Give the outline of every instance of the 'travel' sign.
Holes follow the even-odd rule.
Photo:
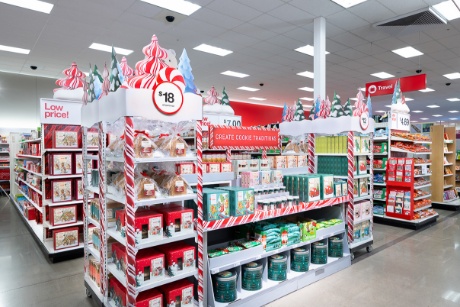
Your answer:
[[[252,127],[217,126],[210,125],[209,145],[210,149],[239,149],[246,150],[269,149],[273,149],[280,148],[280,138],[279,129],[256,128]]]
[[[387,95],[393,94],[395,85],[398,79],[397,78],[376,82],[366,83],[366,95],[376,96]],[[426,74],[419,74],[416,75],[399,78],[400,81],[400,87],[402,92],[407,92],[420,90],[426,88]]]

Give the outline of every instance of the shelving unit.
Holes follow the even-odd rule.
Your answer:
[[[8,137],[5,136],[0,139],[0,193],[2,193],[6,196],[9,195],[11,187],[10,184],[10,145],[8,141]]]
[[[430,134],[433,141],[433,153],[431,157],[432,161],[432,198],[434,207],[453,210],[460,210],[460,201],[458,197],[458,194],[455,188],[456,184],[455,174],[456,174],[456,126],[432,125]]]

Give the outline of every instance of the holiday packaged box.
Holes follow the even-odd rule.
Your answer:
[[[171,244],[158,246],[158,249],[165,254],[165,267],[169,276],[174,276],[182,272],[194,270],[195,268],[196,255],[195,246],[186,244],[181,242],[177,242]]]
[[[230,215],[235,217],[238,216],[253,214],[255,210],[255,202],[254,189],[249,188],[233,187],[220,187],[217,189],[221,189],[229,193],[230,207]]]
[[[72,174],[73,167],[72,154],[49,154],[49,174],[52,175],[67,175]]]
[[[70,179],[68,180],[55,180],[51,181],[51,186],[52,194],[51,198],[53,203],[71,201],[72,199],[72,180]]]
[[[297,166],[297,156],[286,156],[286,167],[289,168],[296,168]]]
[[[182,162],[176,164],[176,173],[180,175],[183,174],[191,174],[195,173],[195,164],[192,162]]]
[[[335,196],[334,191],[334,176],[331,174],[322,174],[321,177],[321,199],[325,199],[332,198]]]
[[[287,161],[286,156],[275,156],[274,159],[274,167],[272,168],[278,169],[282,169],[287,167]]]
[[[353,152],[356,153],[360,153],[361,151],[361,137],[359,136],[354,135],[353,138]]]
[[[193,306],[194,288],[194,284],[186,279],[182,279],[173,283],[165,285],[160,288],[160,292],[162,292],[164,296],[164,305],[169,307],[174,306],[189,307]]]
[[[367,174],[367,160],[366,156],[358,156],[357,159],[357,174],[359,175],[363,174]]]
[[[241,172],[241,186],[244,187],[248,188],[249,187],[253,187],[257,185],[259,185],[260,180],[259,175],[260,177],[259,171],[255,172],[243,171],[245,172]]]
[[[112,261],[116,266],[116,268],[126,274],[127,262],[127,256],[125,246],[117,242],[113,242],[111,247],[112,255]]]
[[[49,207],[49,215],[50,224],[54,226],[56,226],[75,223],[77,222],[77,205],[69,205],[65,206],[55,206]]]
[[[365,196],[369,195],[369,182],[368,178],[360,178],[359,181],[359,195],[361,196]]]
[[[74,164],[74,171],[73,169],[74,174],[83,174],[83,166],[84,168],[83,155],[81,154],[76,154],[78,153],[74,154],[74,161],[73,166]],[[91,168],[89,168],[88,172],[92,171],[91,170]]]
[[[305,242],[313,239],[316,238],[316,220],[307,219],[306,220],[300,221],[298,224],[301,234],[301,241]]]
[[[258,159],[252,159],[248,160],[249,167],[249,171],[259,171],[260,169],[260,160]]]
[[[33,207],[25,207],[24,210],[24,215],[27,219],[28,220],[35,220],[36,218],[36,211],[35,207],[31,206]]]
[[[144,240],[158,240],[163,239],[163,216],[161,213],[155,212],[151,210],[145,211],[137,211],[135,215],[135,233],[136,243],[140,243]]]
[[[114,277],[110,277],[109,280],[108,291],[108,295],[112,302],[117,302],[115,306],[120,307],[127,307],[126,298],[127,300],[125,287]],[[140,295],[145,292],[140,292],[139,297]],[[161,305],[157,307],[164,307]]]
[[[282,184],[283,182],[283,174],[281,170],[272,170],[271,173],[271,183],[276,184]]]
[[[135,266],[136,272],[136,285],[137,287],[141,286],[145,283],[163,279],[165,275],[165,255],[153,249],[144,249],[139,251],[136,255],[136,262]]]
[[[353,195],[354,197],[358,197],[360,196],[359,191],[360,190],[359,185],[359,181],[358,179],[354,179],[353,184]]]
[[[366,219],[370,219],[372,216],[372,211],[371,202],[369,201],[363,201],[365,202],[361,202],[361,208],[362,218],[368,220]]]
[[[76,131],[54,131],[53,140],[53,147],[56,148],[77,148],[79,147],[78,140],[78,132]]]
[[[353,213],[354,211],[354,224],[361,222],[362,218],[362,211],[361,202],[360,204],[359,202],[354,204]]]
[[[270,185],[268,184],[272,183],[271,178],[271,171],[260,171],[259,174],[259,184],[262,185]]]
[[[361,136],[361,153],[370,153],[370,137],[368,136]]]
[[[111,201],[112,202],[108,202],[106,206],[106,214],[107,222],[109,223],[108,227],[113,227],[113,223],[117,222],[116,221],[116,212],[120,210],[124,210],[124,205],[120,203]]]
[[[53,241],[54,249],[56,250],[60,250],[79,246],[79,233],[78,235],[79,228],[77,227],[69,227],[71,228],[66,228],[54,229],[53,232]]]
[[[229,195],[228,191],[219,190],[215,189],[203,188],[203,216],[206,221],[218,220],[228,218],[230,215],[230,204]]]
[[[356,175],[358,174],[357,169],[357,158],[354,158],[351,160],[353,164],[352,166],[353,168],[353,174]]]
[[[321,177],[318,175],[305,175],[303,176],[299,176],[299,192],[300,200],[303,201],[311,202],[312,201],[316,201],[321,199]]]
[[[299,155],[301,156],[297,156],[297,167],[307,167],[307,158],[308,160],[307,156],[303,155]]]
[[[348,183],[346,181],[342,181],[342,195],[347,196],[348,196]]]
[[[87,148],[90,149],[97,149],[99,145],[99,137],[98,132],[87,132],[86,136]]]
[[[126,223],[126,211],[124,210],[117,210],[115,213],[115,219],[116,231],[120,232],[123,238],[124,236],[125,238],[126,231],[126,227],[125,229]]]
[[[207,169],[207,173],[220,173],[221,171],[221,164],[217,162],[213,162],[209,163],[206,163]]]
[[[163,294],[157,290],[155,289],[150,289],[152,290],[143,291],[139,293],[136,299],[136,303],[135,307],[162,307],[166,304],[164,304]]]
[[[274,169],[275,167],[275,156],[268,156],[266,160],[268,161],[269,167],[270,169]]]
[[[163,214],[163,218],[164,230],[165,234],[169,237],[182,234],[189,231],[193,231],[193,217],[194,219],[193,209],[184,208],[179,206],[164,206],[160,207],[156,207],[155,210]]]
[[[221,172],[232,172],[232,163],[230,162],[223,162],[221,163],[220,164],[221,168]]]
[[[84,195],[83,182],[83,180],[81,179],[75,179],[74,184],[75,189],[74,194],[76,200],[82,200]],[[89,192],[88,190],[88,199],[92,199],[96,196],[95,195],[93,192]]]
[[[238,175],[240,173],[245,171],[249,171],[249,165],[248,160],[233,160],[233,168],[234,172]]]
[[[268,159],[260,159],[259,162],[260,167],[260,171],[263,171],[270,170],[270,163]]]

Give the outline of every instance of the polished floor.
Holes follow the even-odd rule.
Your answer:
[[[363,251],[356,254],[356,259],[351,267],[325,279],[267,305],[271,307],[286,306],[417,306],[460,306],[460,215],[456,212],[438,210],[440,214],[437,224],[421,231],[416,231],[375,224],[374,233],[374,250],[369,255]],[[83,282],[83,259],[79,259],[53,264],[48,262],[22,222],[16,211],[6,197],[0,197],[0,307],[77,307],[95,306],[90,299],[86,298]]]

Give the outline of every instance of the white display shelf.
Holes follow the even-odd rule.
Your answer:
[[[405,138],[391,136],[391,141],[397,141],[406,142],[410,142],[416,144],[432,144],[432,142],[430,141],[425,141],[421,140],[421,141],[405,139]]]
[[[371,195],[363,195],[365,196],[354,197],[354,201],[356,202],[357,201],[366,200],[370,200],[372,198]]]
[[[455,175],[453,174],[444,174],[444,177],[449,177]]]
[[[393,152],[400,152],[409,154],[418,155],[430,155],[433,153],[429,152],[414,152],[405,150],[398,148],[393,147],[391,150]]]
[[[453,142],[453,140],[444,140],[444,143],[447,144],[452,144]]]
[[[89,222],[98,228],[100,228],[100,223],[94,219],[89,216],[87,216],[88,222]]]
[[[359,219],[356,221],[354,221],[354,225],[357,225],[363,222],[368,221],[372,221],[373,217],[373,215],[370,215]]]
[[[373,241],[373,237],[371,236],[368,238],[360,240],[356,240],[350,243],[349,244],[349,248],[352,249],[353,249],[359,246]]]
[[[34,235],[42,242],[43,242],[43,225],[41,224],[36,224],[38,223],[34,220],[28,220],[24,215],[16,200],[13,197],[13,202],[18,210],[19,211],[22,213],[20,214],[24,221],[28,223],[30,227],[33,231]]]
[[[63,202],[60,202],[54,203],[50,200],[44,200],[43,202],[44,206],[48,206],[52,207],[57,206],[62,206],[66,205],[79,204],[83,203],[83,200],[75,200]]]
[[[83,159],[86,160],[98,160],[98,155],[87,155],[86,157],[85,155]]]
[[[22,194],[38,211],[42,213],[43,213],[43,208],[39,207],[38,204],[37,204],[30,199],[21,189],[18,189],[18,192]]]
[[[444,189],[452,188],[454,186],[452,185],[444,185]]]
[[[360,153],[356,152],[352,154],[355,156],[368,156],[373,154],[370,152],[363,152],[365,153],[358,152]]]
[[[381,169],[377,168],[373,168],[373,171],[386,171],[386,168],[379,168]]]
[[[385,215],[383,216],[379,216],[379,218],[381,218],[398,221],[415,224],[419,224],[425,222],[425,221],[437,218],[439,215],[436,213],[435,215],[429,216],[421,219],[413,220],[407,220],[393,217],[389,217]]]
[[[7,166],[0,166],[0,169],[8,169],[11,167]]]
[[[456,201],[460,199],[458,198],[453,198],[455,199],[445,200],[444,201],[444,202],[449,203],[455,202]]]
[[[424,210],[432,207],[432,205],[430,204],[416,209],[414,209],[414,212],[416,212]]]
[[[414,167],[421,166],[431,166],[431,163],[423,163],[419,164],[414,164]]]
[[[36,143],[41,142],[41,138],[36,138],[38,139],[26,140],[21,141],[18,143]]]
[[[383,155],[381,156],[387,156],[388,154],[388,152],[384,152],[382,153],[373,153],[374,156],[378,155],[379,156]]]
[[[431,184],[424,184],[426,185],[414,186],[414,189],[420,189],[428,187],[431,187]]]
[[[182,272],[172,277],[168,276],[163,277],[162,279],[158,279],[154,281],[146,282],[142,285],[136,288],[137,292],[140,292],[159,287],[163,285],[167,284],[186,278],[197,275],[198,271],[195,267],[195,269]],[[116,264],[111,263],[107,265],[109,271],[120,283],[126,287],[126,277],[124,273],[116,268]]]
[[[381,198],[373,198],[374,201],[386,201],[386,199],[385,198],[379,199]]]
[[[157,163],[176,162],[187,162],[192,161],[192,162],[197,160],[196,156],[190,156],[192,157],[186,156],[188,157],[174,157],[154,158],[135,158],[134,161],[136,163]],[[125,162],[124,157],[107,157],[106,160],[108,162],[119,162],[123,163]]]
[[[65,174],[63,175],[44,175],[44,178],[47,179],[60,179],[77,178],[81,178],[84,176],[81,174]]]
[[[32,174],[36,176],[42,177],[42,174],[40,173],[35,172],[27,169],[23,167],[19,167],[20,169]]]
[[[94,187],[90,185],[85,188],[92,193],[99,194],[99,187]]]
[[[56,226],[51,225],[48,221],[44,221],[43,224],[44,228],[53,229],[58,229],[62,228],[73,227],[83,225],[83,221],[78,221],[74,223],[67,224],[61,225],[54,225]]]
[[[414,175],[414,178],[426,177],[431,176],[433,175],[430,173],[428,174],[424,174]]]
[[[41,191],[35,187],[34,187],[25,181],[21,179],[18,178],[18,182],[19,181],[23,183],[36,192],[40,195],[43,195],[42,191]]]
[[[204,173],[203,176],[203,184],[210,183],[224,183],[229,182],[235,179],[235,173],[233,172],[224,172],[220,173]],[[185,180],[186,180],[189,185],[196,185],[197,183],[197,174],[181,174],[180,176]]]
[[[274,169],[271,170],[281,170],[283,176],[291,175],[304,174],[308,174],[308,167],[298,167],[296,168],[290,168]]]
[[[84,281],[89,285],[92,290],[92,292],[96,295],[100,302],[102,302],[104,301],[104,297],[100,289],[97,285],[88,275],[89,274],[85,274]],[[114,304],[113,306],[115,306]]]
[[[444,154],[452,154],[455,152],[451,151],[446,151],[448,152],[444,152]]]
[[[345,153],[315,153],[315,156],[346,156],[349,154]]]
[[[139,207],[146,206],[150,206],[158,204],[163,204],[167,203],[180,202],[188,200],[195,200],[197,197],[197,195],[192,193],[190,194],[182,195],[178,196],[162,198],[149,199],[143,200],[138,201],[140,200],[135,201],[135,210]],[[107,194],[107,199],[109,199],[120,203],[124,203],[126,202],[126,198],[125,197],[121,197],[115,196],[111,194]]]
[[[100,251],[94,248],[93,244],[90,244],[89,242],[88,246],[88,250],[91,255],[98,261],[100,261]]]
[[[374,182],[373,185],[376,186],[380,186],[385,187],[386,185],[386,183],[378,183]]]
[[[360,175],[354,175],[354,179],[370,178],[371,175],[369,174],[364,174]],[[349,177],[347,176],[335,176],[334,174],[334,178],[342,179],[346,179]]]
[[[57,250],[54,249],[54,244],[52,239],[49,239],[45,240],[44,244],[47,249],[49,254],[56,254],[65,252],[73,250],[82,249],[84,248],[84,243],[82,242],[80,242],[78,246],[66,248],[65,249]]]
[[[452,163],[446,163],[448,164],[444,164],[444,166],[450,166],[455,164]]]
[[[122,236],[120,232],[116,231],[116,228],[114,227],[110,228],[109,227],[106,231],[107,235],[111,237],[120,243],[120,244],[125,245],[126,245],[126,238]]]
[[[41,156],[27,155],[18,154],[16,158],[21,159],[26,158],[39,159],[43,158]]]
[[[421,200],[421,199],[430,198],[431,196],[431,194],[426,194],[428,195],[425,195],[414,198],[414,201]]]
[[[81,148],[47,148],[43,150],[44,154],[46,152],[82,152],[83,149]],[[90,149],[87,150],[90,151]]]

